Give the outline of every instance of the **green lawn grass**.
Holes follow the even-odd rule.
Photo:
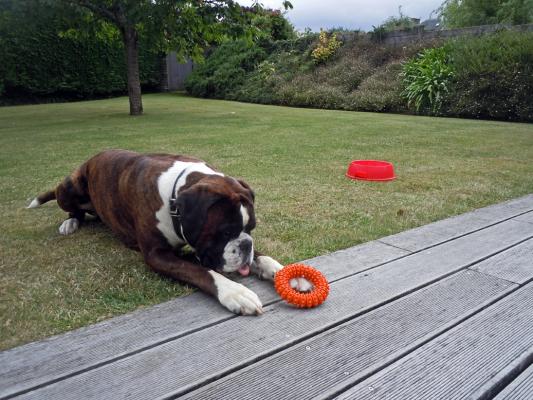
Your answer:
[[[124,148],[138,151],[183,153],[201,157],[230,175],[243,178],[255,188],[258,225],[255,234],[257,248],[274,256],[283,263],[300,260],[351,246],[484,206],[533,192],[533,125],[525,124],[321,110],[287,108],[188,98],[177,94],[144,95],[146,115],[134,118],[127,116],[127,98],[86,102],[0,108],[0,348],[6,348],[68,330],[187,293],[193,290],[160,277],[146,269],[139,253],[126,248],[102,225],[93,222],[67,238],[59,235],[58,228],[65,215],[53,202],[33,211],[24,208],[34,196],[53,187],[84,160],[104,148]],[[394,163],[398,179],[388,183],[353,181],[343,176],[351,159],[384,159]]]

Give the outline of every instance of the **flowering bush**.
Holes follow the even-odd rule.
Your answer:
[[[333,56],[339,48],[341,46],[341,42],[337,40],[335,32],[328,36],[327,32],[321,29],[319,36],[319,42],[317,47],[313,50],[311,54],[316,64],[319,64],[325,62]]]

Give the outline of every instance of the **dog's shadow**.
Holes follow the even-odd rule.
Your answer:
[[[132,250],[140,252],[139,247],[135,244],[128,243],[121,241],[119,237],[111,231],[112,230],[105,225],[98,216],[94,216],[90,215],[92,216],[87,216],[85,220],[81,229],[85,228],[89,229],[93,232],[111,237],[116,240],[117,244],[121,244]],[[174,250],[175,255],[179,256],[183,260],[193,263],[198,263],[198,260],[195,255],[194,251],[187,246],[182,248],[178,248]]]

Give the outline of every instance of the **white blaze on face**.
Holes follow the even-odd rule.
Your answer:
[[[242,215],[243,225],[243,229],[248,224],[249,220],[249,214],[246,208],[242,205],[241,204],[240,211]]]
[[[242,232],[237,238],[230,241],[225,246],[223,254],[223,261],[224,263],[222,269],[225,272],[233,272],[238,271],[241,275],[246,276],[250,273],[250,266],[252,262],[254,253],[253,248],[253,240],[251,236],[244,232]],[[244,251],[242,244],[249,241],[250,247],[250,251]]]

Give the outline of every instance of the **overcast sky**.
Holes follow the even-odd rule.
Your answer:
[[[439,7],[444,0],[290,0],[295,9],[288,11],[287,16],[297,30],[302,31],[307,27],[317,32],[322,28],[327,29],[335,27],[340,27],[352,29],[360,29],[366,31],[372,30],[372,25],[377,26],[390,16],[399,16],[398,6],[402,5],[402,13],[410,17],[420,18],[424,20],[429,18],[431,12]],[[282,0],[260,0],[265,8],[282,9]],[[236,0],[243,5],[250,5],[253,0]]]

